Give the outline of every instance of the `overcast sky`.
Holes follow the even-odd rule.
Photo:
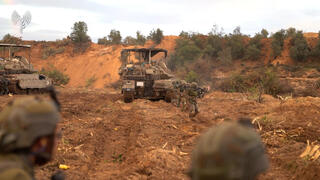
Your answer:
[[[130,35],[134,37],[137,30],[141,31],[144,35],[148,35],[151,30],[158,28],[162,29],[165,35],[178,35],[182,30],[202,33],[207,34],[212,28],[214,24],[224,28],[225,33],[230,33],[236,26],[240,26],[243,33],[252,35],[264,28],[269,31],[274,32],[282,28],[294,27],[307,32],[318,32],[320,29],[320,0],[208,0],[112,0],[4,0],[0,0],[0,38],[7,33],[16,34],[15,28],[11,22],[11,14],[15,10],[22,16],[26,11],[30,11],[32,15],[32,23],[24,30],[23,39],[28,40],[52,40],[61,39],[69,34],[74,23],[78,21],[83,21],[87,23],[89,36],[95,41],[99,38],[108,35],[111,29],[120,30],[122,37]]]

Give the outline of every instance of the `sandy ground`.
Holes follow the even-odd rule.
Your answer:
[[[265,144],[271,164],[268,172],[262,175],[259,179],[319,179],[320,162],[298,157],[305,149],[307,140],[318,143],[320,130],[320,99],[311,97],[290,99],[284,101],[265,95],[263,103],[259,104],[242,94],[232,93],[212,92],[199,101],[201,113],[195,118],[190,119],[187,114],[182,112],[177,108],[163,101],[151,101],[140,99],[128,104],[123,104],[120,93],[111,89],[98,90],[80,89],[59,89],[59,95],[62,105],[62,119],[58,129],[61,135],[57,144],[56,156],[53,161],[43,167],[36,168],[36,175],[38,179],[48,179],[51,174],[58,170],[59,164],[66,164],[71,168],[64,171],[69,179],[189,179],[185,174],[189,168],[191,152],[199,136],[209,128],[228,119],[235,120],[239,117],[246,117],[257,118],[262,127],[261,131],[257,128]],[[1,108],[7,102],[16,97],[0,96]]]

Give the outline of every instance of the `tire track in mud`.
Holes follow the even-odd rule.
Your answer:
[[[155,174],[154,169],[161,170],[155,162],[159,156],[170,158],[167,154],[169,153],[175,162],[170,163],[172,167],[177,166],[175,165],[183,162],[183,161],[172,148],[176,148],[176,143],[181,144],[182,138],[177,138],[178,130],[176,123],[180,123],[182,121],[176,121],[171,117],[177,115],[176,112],[170,112],[170,108],[163,110],[164,102],[152,102],[144,100],[137,100],[129,104],[118,103],[117,111],[110,121],[112,129],[111,128],[112,138],[107,139],[106,145],[114,148],[104,151],[101,149],[99,154],[103,154],[104,158],[111,160],[113,162],[102,162],[98,163],[98,169],[94,172],[100,172],[94,174],[92,177],[100,179],[125,179],[129,177],[132,179],[140,179],[161,176],[161,177],[166,176],[166,173],[160,172]],[[182,163],[179,170],[180,171],[185,170]],[[177,175],[171,173],[171,177]],[[181,150],[174,150],[181,152]]]

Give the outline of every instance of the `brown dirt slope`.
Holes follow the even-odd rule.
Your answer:
[[[42,55],[42,44],[35,44],[32,51],[33,55],[33,60],[34,66],[38,69],[44,68],[52,65],[69,76],[70,80],[68,87],[82,87],[86,86],[89,79],[95,79],[95,80],[91,87],[96,88],[103,88],[111,83],[115,82],[119,79],[118,70],[121,65],[120,58],[120,53],[123,48],[133,48],[133,46],[124,46],[120,45],[114,46],[105,46],[92,43],[90,48],[86,52],[82,54],[72,54],[72,47],[67,47],[63,54],[59,54],[53,57],[50,57],[46,60],[41,59]],[[175,46],[175,42],[176,36],[166,36],[163,40],[161,44],[154,46],[157,48],[166,48],[169,52],[173,52]],[[144,47],[154,47],[153,43],[149,40]],[[49,43],[48,45],[55,48],[54,44],[52,42],[51,45]]]

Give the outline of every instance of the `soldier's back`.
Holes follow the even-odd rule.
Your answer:
[[[31,166],[30,164],[29,166],[25,158],[23,157],[18,155],[12,154],[0,154],[0,179],[9,180],[32,180],[33,178],[33,170]]]

